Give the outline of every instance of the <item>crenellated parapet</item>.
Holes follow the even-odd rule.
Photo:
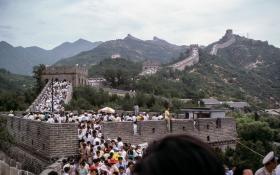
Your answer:
[[[40,121],[25,119],[21,117],[13,117],[5,115],[0,115],[8,121],[6,126],[11,136],[13,136],[15,143],[15,145],[25,149],[25,150],[34,155],[36,155],[46,160],[50,160],[56,158],[65,157],[79,154],[78,149],[79,147],[77,133],[78,128],[78,124],[74,123],[49,123]]]
[[[137,134],[133,128],[133,122],[102,122],[102,131],[106,139],[107,138],[117,138],[119,135],[123,140],[124,142],[128,142],[136,145],[147,142],[152,142],[165,136],[171,134],[187,134],[198,138],[205,142],[216,147],[224,148],[228,146],[233,147],[235,146],[235,141],[237,136],[236,127],[236,123],[234,118],[224,117],[226,118],[202,118],[194,120],[190,119],[171,119],[171,132],[168,132],[165,120],[159,121],[143,121],[137,122]]]

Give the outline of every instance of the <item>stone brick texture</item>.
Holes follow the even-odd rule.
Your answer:
[[[55,123],[51,124],[49,123],[31,120],[24,119],[19,117],[5,117],[7,120],[7,128],[9,132],[13,137],[16,145],[23,148],[27,150],[31,153],[39,156],[44,159],[48,160],[75,155],[77,155],[79,147],[78,142],[77,132],[78,124],[72,123],[59,124]]]
[[[77,134],[78,124],[72,123],[56,124],[58,123],[49,123],[24,119],[19,117],[9,117],[6,115],[0,115],[0,117],[3,117],[7,119],[7,128],[9,132],[14,138],[15,144],[11,152],[11,156],[23,165],[22,169],[29,170],[37,174],[49,165],[59,158],[71,156],[80,154],[78,151],[79,147]],[[227,117],[225,118],[203,118],[195,120],[181,119],[171,119],[171,132],[168,132],[165,120],[161,121],[145,121],[137,122],[137,133],[134,135],[133,128],[133,122],[102,122],[102,131],[106,139],[110,138],[114,139],[120,136],[124,142],[128,142],[136,145],[141,143],[152,142],[170,134],[187,134],[198,138],[205,142],[217,147],[224,148],[227,146],[234,147],[237,135],[236,130],[236,121],[232,118]]]
[[[158,139],[170,134],[187,134],[198,138],[207,143],[218,146],[227,145],[232,145],[235,141],[237,135],[236,130],[236,121],[232,118],[218,118],[220,119],[212,118],[202,118],[195,121],[186,119],[171,119],[171,132],[168,132],[166,124],[166,121],[142,121],[137,123],[137,127],[138,133],[134,135],[133,128],[133,122],[104,122],[102,125],[102,131],[104,134],[105,138],[117,138],[118,136],[122,137],[124,142],[128,142],[134,144],[139,144],[147,142],[151,142]]]

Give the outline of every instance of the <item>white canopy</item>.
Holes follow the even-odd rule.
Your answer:
[[[97,111],[100,113],[100,112],[109,113],[115,113],[115,110],[113,108],[107,107],[105,107]]]

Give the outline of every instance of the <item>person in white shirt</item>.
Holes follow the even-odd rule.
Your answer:
[[[256,175],[275,175],[276,173],[275,174],[275,169],[277,165],[277,161],[278,159],[275,155],[273,151],[272,151],[268,153],[264,158],[262,162],[264,166],[256,171],[255,174]]]
[[[126,174],[128,175],[132,175],[132,170],[134,166],[134,163],[132,162],[128,162],[128,164],[126,170]]]
[[[120,150],[124,145],[122,141],[122,139],[123,138],[119,137],[117,139],[117,146]]]
[[[54,123],[55,122],[53,118],[54,117],[49,117],[47,121],[49,123]]]
[[[276,170],[276,175],[280,175],[280,163],[276,168],[276,169],[275,172]]]

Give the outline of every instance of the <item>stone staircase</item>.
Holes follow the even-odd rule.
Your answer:
[[[30,105],[26,111],[27,112],[40,112],[42,111],[37,111],[36,106],[39,105],[42,100],[41,100],[44,95],[48,89],[49,88],[51,88],[52,84],[51,86],[51,81],[48,81],[48,82],[37,97],[36,98],[32,104]],[[72,98],[73,91],[73,87],[71,83],[69,89],[68,87],[66,98],[64,99],[64,103],[66,104],[70,103],[70,102]]]
[[[26,111],[27,112],[34,112],[35,111],[35,107],[39,102],[42,96],[45,92],[48,86],[49,87],[51,85],[51,81],[48,81],[46,85],[44,87],[40,93],[33,102],[28,108]]]

